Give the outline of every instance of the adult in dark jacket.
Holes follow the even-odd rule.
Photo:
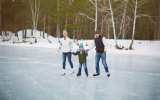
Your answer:
[[[92,75],[95,76],[99,76],[100,74],[99,64],[100,58],[102,59],[102,63],[104,67],[108,77],[110,76],[110,75],[106,61],[106,53],[107,49],[106,38],[102,36],[101,36],[99,31],[95,31],[95,35],[94,44],[93,42],[91,46],[89,50],[88,48],[88,51],[92,50],[96,45],[95,51],[96,49],[96,54],[95,58],[96,62],[96,73]]]

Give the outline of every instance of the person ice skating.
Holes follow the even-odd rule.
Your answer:
[[[82,65],[83,65],[85,72],[86,76],[88,76],[88,71],[86,61],[87,63],[86,58],[88,56],[87,51],[86,53],[83,47],[83,46],[82,42],[79,46],[79,52],[78,50],[75,54],[74,52],[71,54],[76,55],[80,56],[79,57],[79,67],[78,71],[77,76],[81,76],[81,71]]]
[[[88,48],[87,51],[88,51],[92,50],[96,45],[96,50],[95,48],[96,52],[95,60],[96,64],[95,62],[96,69],[96,73],[92,75],[95,76],[99,76],[100,74],[99,64],[100,58],[102,59],[102,63],[104,67],[108,77],[110,76],[110,75],[106,61],[106,54],[107,46],[105,37],[101,36],[99,31],[95,31],[95,37],[94,42],[91,46],[89,50]]]
[[[74,72],[73,68],[73,64],[71,60],[71,56],[72,54],[71,53],[73,46],[71,41],[69,37],[68,38],[68,34],[66,30],[64,28],[63,32],[63,36],[64,36],[61,41],[60,44],[60,45],[56,53],[56,56],[61,49],[62,47],[62,52],[63,66],[63,70],[61,74],[61,75],[65,75],[65,71],[66,61],[66,57],[68,57],[68,60],[71,67],[71,71],[70,74],[73,74]]]

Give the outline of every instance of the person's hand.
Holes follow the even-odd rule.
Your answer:
[[[58,52],[56,52],[55,54],[57,57]]]
[[[89,49],[86,49],[85,52],[88,53]]]
[[[104,51],[103,54],[103,56],[106,56],[106,51]]]

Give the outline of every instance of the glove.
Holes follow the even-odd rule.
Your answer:
[[[57,55],[59,53],[57,52],[54,54]]]
[[[86,49],[87,53],[89,50],[90,49]]]
[[[106,56],[106,51],[104,51],[103,54],[103,56]]]
[[[85,53],[88,53],[89,49],[87,49],[86,48]]]

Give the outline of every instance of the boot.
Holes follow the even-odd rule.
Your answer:
[[[74,71],[72,67],[71,70],[70,75],[74,73]]]
[[[88,78],[88,72],[85,72],[85,73]]]
[[[108,72],[107,71],[107,76],[110,77],[110,73]]]
[[[101,75],[98,73],[92,75],[95,76],[95,77]]]
[[[81,76],[81,72],[79,72],[78,71],[77,76]]]
[[[64,68],[61,74],[61,75],[65,75],[65,70]]]

